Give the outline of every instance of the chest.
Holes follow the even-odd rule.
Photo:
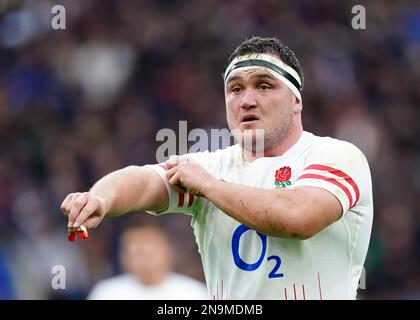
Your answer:
[[[227,168],[222,167],[215,173],[219,178],[229,182],[265,189],[286,188],[292,187],[294,183],[304,169],[304,165],[302,161],[296,161],[297,159],[274,160],[272,159],[259,159],[255,163],[242,165],[243,164],[237,164]]]
[[[236,164],[221,166],[218,168],[214,168],[212,174],[218,178],[231,183],[239,184],[262,189],[291,188],[303,170],[304,164],[299,162],[295,158],[283,159],[285,160],[271,159],[263,159],[251,164]],[[233,243],[234,235],[237,234],[240,239],[239,243],[254,243],[258,247],[261,243],[260,236],[256,232],[246,229],[242,230],[240,223],[223,212],[216,206],[203,198],[201,211],[196,217],[194,225],[199,239],[209,245],[213,245],[217,243],[218,249],[223,248],[230,252]]]

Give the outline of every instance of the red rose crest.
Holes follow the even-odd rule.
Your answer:
[[[278,188],[282,187],[283,188],[291,185],[290,179],[292,174],[291,169],[290,167],[286,166],[285,166],[275,171],[275,182],[276,188]]]

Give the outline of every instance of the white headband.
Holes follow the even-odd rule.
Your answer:
[[[246,70],[254,68],[259,68],[263,69],[268,72],[288,86],[295,96],[301,100],[302,100],[300,90],[301,92],[302,84],[300,77],[296,71],[279,59],[272,56],[268,54],[255,53],[236,57],[229,65],[226,70],[224,76],[224,81],[226,85],[228,77],[231,72],[236,69],[242,69]]]

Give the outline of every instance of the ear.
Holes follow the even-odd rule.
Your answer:
[[[302,100],[297,97],[293,95],[293,107],[294,113],[299,113],[301,112],[303,107],[302,104]]]

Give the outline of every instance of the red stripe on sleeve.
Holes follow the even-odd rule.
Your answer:
[[[179,196],[179,200],[178,207],[183,207],[184,205],[184,198],[185,194],[184,193],[180,194],[182,193],[178,194]]]
[[[328,166],[322,165],[318,165],[314,164],[316,165],[311,165],[304,169],[307,170],[312,169],[317,170],[326,171],[342,178],[352,186],[355,192],[356,199],[354,203],[350,208],[352,208],[358,201],[360,197],[360,191],[357,185],[352,178],[342,171]]]
[[[304,178],[311,179],[318,179],[327,181],[337,186],[343,190],[347,196],[349,201],[350,207],[352,207],[353,201],[352,196],[350,192],[347,187],[342,184],[335,179],[326,177],[321,175],[313,174],[303,174],[296,180],[306,179]]]
[[[194,196],[193,194],[189,192],[188,194],[189,198],[188,207],[192,207],[190,206],[192,205],[194,200]]]

